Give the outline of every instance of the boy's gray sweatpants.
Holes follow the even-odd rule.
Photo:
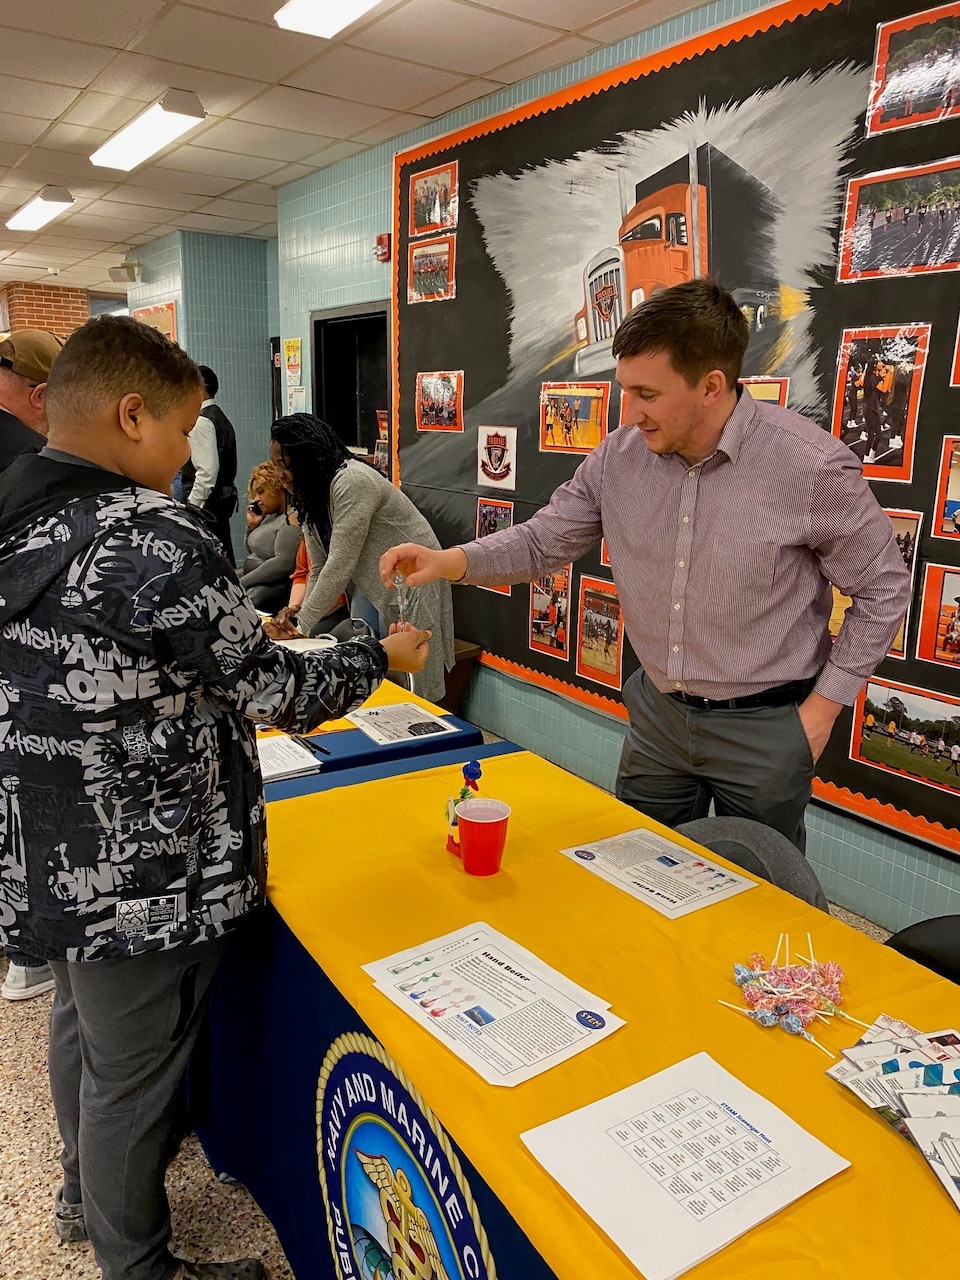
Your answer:
[[[50,1025],[49,1072],[52,1097],[63,1142],[64,1200],[83,1203],[86,1226],[104,1280],[172,1280],[179,1266],[168,1249],[171,1222],[163,1178],[178,1132],[180,1086],[201,1021],[206,994],[225,945],[225,938],[128,958],[82,962],[51,962],[57,984]]]

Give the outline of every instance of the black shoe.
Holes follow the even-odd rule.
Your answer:
[[[229,1262],[192,1262],[181,1259],[182,1280],[268,1280],[267,1273],[258,1259],[248,1258]]]
[[[85,1223],[83,1205],[64,1202],[62,1188],[56,1193],[55,1206],[55,1227],[58,1237],[62,1240],[69,1243],[77,1243],[86,1241],[88,1237]]]

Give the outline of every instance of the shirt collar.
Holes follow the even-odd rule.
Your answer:
[[[716,451],[724,453],[733,464],[737,462],[747,427],[756,414],[756,402],[741,382],[737,382],[737,403],[723,429]]]
[[[201,404],[201,410],[215,404],[215,400],[212,396],[211,398],[204,399]]]

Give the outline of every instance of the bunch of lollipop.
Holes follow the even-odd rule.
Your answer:
[[[833,961],[818,962],[814,956],[812,941],[809,932],[806,936],[808,955],[795,953],[796,963],[790,964],[790,935],[780,934],[773,959],[769,964],[760,952],[751,953],[746,964],[734,964],[734,977],[748,1009],[722,1000],[718,1002],[748,1017],[764,1027],[779,1027],[789,1034],[803,1037],[833,1059],[833,1055],[806,1029],[817,1022],[829,1025],[832,1018],[839,1018],[862,1027],[868,1026],[839,1009],[844,971]],[[780,964],[781,949],[785,947],[784,964]]]

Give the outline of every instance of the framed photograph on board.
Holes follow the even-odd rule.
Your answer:
[[[762,402],[776,404],[783,407],[787,405],[790,378],[745,377],[740,380],[754,399]]]
[[[513,491],[516,487],[517,427],[481,426],[478,430],[477,455],[477,485]]]
[[[941,693],[875,678],[869,681],[854,707],[850,754],[851,759],[942,790],[958,792],[960,784],[960,699]]]
[[[924,513],[914,511],[884,508],[894,526],[897,546],[911,575],[911,602],[916,578],[917,552]],[[829,623],[830,634],[836,639],[846,611],[852,602],[850,597],[843,595],[833,586],[833,606]],[[901,659],[905,658],[906,635],[909,629],[912,606],[909,607],[886,656]]]
[[[458,177],[459,165],[456,160],[447,164],[412,175],[410,179],[409,208],[410,212],[409,235],[413,237],[455,229],[458,221]]]
[[[585,382],[581,383],[542,383],[540,403],[540,451],[553,453],[588,454],[606,437],[610,382]]]
[[[418,431],[440,431],[463,432],[463,394],[464,374],[462,370],[453,371],[422,372],[417,374],[416,389],[416,419]]]
[[[915,439],[923,378],[931,327],[925,324],[897,325],[844,330],[840,342],[832,418],[832,433],[849,446],[863,462],[864,475],[869,479],[909,482],[912,478]]]
[[[576,670],[578,675],[617,690],[622,688],[623,628],[617,588],[612,582],[583,575],[580,580]]]
[[[426,303],[453,299],[456,294],[455,270],[456,248],[456,237],[451,235],[410,244],[408,251],[408,274],[407,303]]]
[[[937,495],[932,532],[933,537],[960,541],[960,436],[946,436],[943,440],[939,471]]]
[[[960,670],[960,570],[952,566],[926,564],[921,599],[920,627],[916,652],[917,658]]]
[[[572,566],[568,564],[561,569],[542,576],[530,585],[529,634],[529,646],[531,650],[565,660],[569,657],[570,597]]]
[[[867,114],[867,136],[938,122],[960,115],[960,2],[954,1],[878,25],[876,54]]]
[[[477,502],[476,538],[482,538],[511,527],[513,523],[514,503],[507,500],[496,500],[480,497]],[[481,586],[481,589],[509,596],[511,592],[511,585],[497,585],[493,586]]]
[[[837,280],[843,282],[954,271],[960,268],[960,237],[957,233],[960,216],[960,155],[922,165],[873,173],[850,180],[847,188]]]

